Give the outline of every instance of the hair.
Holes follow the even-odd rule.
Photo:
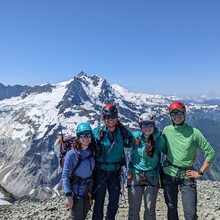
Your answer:
[[[152,133],[147,140],[146,145],[146,152],[145,150],[146,155],[151,156],[149,157],[153,157],[153,155],[155,151],[155,144]]]
[[[75,141],[75,149],[80,149],[81,147],[81,145],[79,141],[79,137],[77,137]]]

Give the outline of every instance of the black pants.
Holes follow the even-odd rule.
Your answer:
[[[177,179],[174,177],[165,174],[163,175],[164,195],[166,204],[168,209],[167,218],[169,220],[179,220],[177,208],[178,206],[178,191],[180,190],[182,198],[182,202],[184,213],[185,220],[197,220],[198,216],[197,215],[197,196],[196,183],[195,179]]]
[[[99,169],[95,172],[94,181],[94,200],[95,200],[92,219],[95,220],[103,220],[103,211],[106,192],[108,190],[109,197],[106,216],[105,220],[115,220],[115,216],[117,212],[118,208],[119,199],[120,193],[120,180],[119,171],[106,171]]]
[[[87,216],[88,212],[89,211],[91,207],[90,208],[89,200],[88,196],[84,196],[86,197],[78,197],[74,198],[74,205],[70,211],[71,219],[74,220],[85,220]]]

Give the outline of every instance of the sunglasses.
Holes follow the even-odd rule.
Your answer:
[[[172,117],[177,115],[180,116],[185,114],[181,111],[177,111],[179,112],[171,112],[170,115]]]
[[[144,128],[150,127],[154,127],[154,123],[143,123],[141,126],[142,130]]]
[[[114,119],[112,120],[116,119],[117,116],[105,116],[104,119]]]
[[[80,133],[79,138],[87,138],[85,137],[90,138],[92,137],[92,134],[88,133],[90,134],[81,134]]]

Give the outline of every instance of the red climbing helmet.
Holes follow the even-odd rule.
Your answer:
[[[115,105],[113,104],[107,104],[103,107],[102,112],[102,114],[103,118],[107,116],[118,116],[118,111]]]
[[[178,109],[176,110],[181,110],[182,112],[186,112],[186,108],[184,104],[180,102],[172,102],[169,107],[169,112],[170,114],[173,110]]]

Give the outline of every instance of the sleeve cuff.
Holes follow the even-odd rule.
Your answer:
[[[68,192],[64,195],[69,196],[71,196],[72,198],[73,193],[72,192]]]

